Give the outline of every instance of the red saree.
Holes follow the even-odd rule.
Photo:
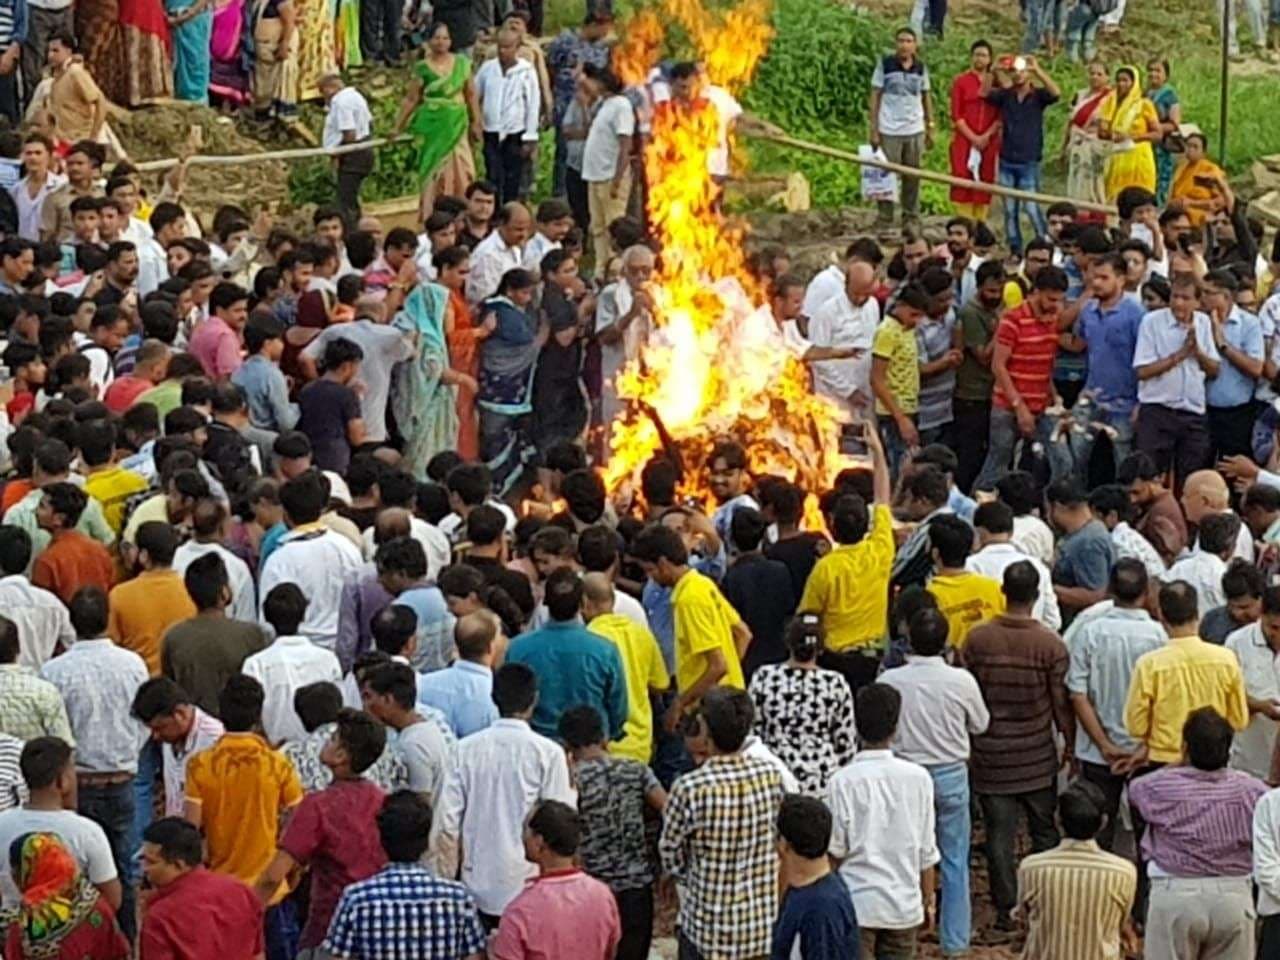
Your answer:
[[[464,297],[456,290],[450,290],[449,303],[452,313],[452,322],[446,333],[451,368],[475,378],[479,376],[478,330],[474,325],[470,310]],[[459,431],[456,450],[464,460],[476,460],[479,455],[478,424],[475,402],[475,392],[465,385],[457,385],[457,408]]]
[[[954,176],[972,180],[968,165],[971,143],[958,129],[958,121],[963,120],[974,134],[984,134],[999,122],[1000,110],[982,98],[980,91],[982,83],[980,77],[972,71],[966,71],[955,78],[950,93],[950,113],[953,130],[949,153],[950,173]],[[998,136],[994,136],[982,152],[978,178],[984,183],[995,183],[1000,142]],[[951,186],[950,201],[959,204],[988,205],[991,201],[991,194],[974,188]]]

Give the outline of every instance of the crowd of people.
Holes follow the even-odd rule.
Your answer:
[[[201,214],[185,203],[182,167],[153,182],[101,142],[102,81],[153,89],[171,48],[149,43],[147,2],[76,6],[119,27],[68,33],[72,5],[27,0],[22,37],[45,36],[34,63],[77,79],[50,94],[54,120],[23,130],[16,183],[0,196],[0,469],[0,893],[5,960],[405,960],[646,960],[672,912],[680,960],[900,960],[933,939],[947,958],[1021,937],[1026,958],[1280,959],[1280,379],[1280,255],[1179,117],[1166,63],[1152,63],[1146,97],[1135,70],[1092,63],[1064,142],[1079,200],[1113,206],[1111,217],[1064,200],[1042,211],[1006,202],[1004,243],[990,234],[987,184],[1038,187],[1045,113],[1062,95],[1033,56],[1058,16],[1052,3],[1029,0],[1026,56],[997,61],[983,42],[952,91],[953,161],[971,176],[943,230],[918,225],[911,181],[881,215],[906,221],[891,237],[863,235],[812,278],[796,272],[786,249],[755,245],[749,258],[771,315],[774,342],[842,414],[840,445],[852,465],[818,490],[757,468],[756,452],[729,435],[695,451],[666,438],[625,494],[605,488],[611,427],[630,415],[617,376],[642,365],[661,321],[654,284],[664,255],[646,222],[639,150],[664,111],[716,110],[721,141],[705,176],[722,184],[738,105],[694,63],[664,64],[641,89],[625,88],[610,64],[610,14],[598,9],[542,49],[535,9],[480,24],[476,11],[389,3],[281,3],[172,5],[168,18],[178,93],[283,105],[309,81],[328,102],[327,146],[354,145],[336,165],[335,201],[294,232],[235,203]],[[372,112],[334,67],[401,56],[401,28],[424,50],[397,126],[416,135],[423,186],[420,232],[360,215]],[[908,28],[874,71],[871,138],[887,155],[912,164],[934,133],[927,72]],[[538,128],[557,128],[552,198],[529,204]],[[1096,19],[1069,10],[1067,49],[1088,58]],[[110,40],[121,78],[76,50]],[[987,891],[972,889],[973,838],[980,837]],[[252,83],[242,53],[248,36],[259,42]],[[940,34],[946,5],[917,5]],[[986,900],[994,919],[975,930],[974,902]]]

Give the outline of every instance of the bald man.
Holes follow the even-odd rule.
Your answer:
[[[805,297],[805,285],[797,274],[786,273],[776,278],[770,289],[771,309],[781,339],[774,345],[780,350],[789,352],[803,363],[813,363],[825,360],[848,360],[857,358],[865,352],[857,347],[841,346],[837,347],[815,346],[800,328],[801,323],[806,322],[803,316],[803,305]]]
[[[869,411],[871,399],[871,345],[880,320],[880,305],[873,295],[876,281],[874,267],[862,261],[851,261],[847,268],[844,289],[824,303],[809,321],[808,340],[817,348],[843,348],[855,353],[850,359],[820,359],[812,364],[815,387],[819,393],[832,399],[852,414],[861,411]]]
[[[1181,504],[1189,524],[1199,526],[1205,517],[1217,513],[1235,513],[1230,509],[1229,489],[1223,477],[1215,470],[1201,470],[1190,474],[1185,481],[1181,499]],[[1239,558],[1253,564],[1255,557],[1255,548],[1252,534],[1246,524],[1241,524],[1236,540],[1236,546],[1232,558]],[[1198,548],[1198,539],[1190,544],[1190,552]]]
[[[589,630],[614,644],[622,661],[628,696],[628,710],[623,737],[609,744],[609,753],[648,764],[653,754],[653,719],[650,695],[668,690],[671,682],[656,640],[651,632],[625,615],[614,612],[616,590],[606,573],[589,573],[583,577],[582,616]]]
[[[474,87],[482,118],[486,177],[498,187],[499,203],[514,201],[519,195],[522,176],[538,142],[541,94],[537,72],[533,64],[519,56],[521,36],[509,27],[503,27],[497,35],[497,57],[481,64],[474,75]]]
[[[498,649],[498,631],[495,617],[486,610],[462,616],[455,624],[454,637],[458,658],[447,668],[418,676],[418,704],[436,708],[446,717],[456,736],[460,738],[486,728],[499,718],[497,709],[492,699],[492,672]]]
[[[510,202],[500,208],[495,219],[495,229],[476,245],[471,257],[471,271],[467,279],[466,294],[468,302],[474,305],[494,295],[504,274],[510,270],[522,267],[525,244],[532,233],[533,219],[527,207],[517,202]]]

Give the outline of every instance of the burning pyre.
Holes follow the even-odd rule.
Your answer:
[[[630,483],[662,445],[655,414],[679,447],[686,469],[683,494],[707,498],[707,457],[716,441],[732,436],[747,447],[752,473],[787,476],[812,494],[826,488],[847,462],[839,453],[840,409],[811,391],[808,371],[782,347],[764,288],[746,266],[743,225],[727,221],[717,209],[718,188],[708,174],[708,154],[717,148],[720,127],[715,107],[701,98],[690,108],[656,109],[644,157],[650,227],[661,248],[650,292],[654,302],[653,332],[640,357],[621,372],[615,387],[630,409],[623,422],[612,425],[606,481],[612,490]],[[749,0],[720,14],[693,0],[662,0],[632,17],[613,59],[625,83],[643,84],[661,56],[666,24],[679,24],[691,40],[711,82],[735,94],[749,82],[772,37],[767,0]]]

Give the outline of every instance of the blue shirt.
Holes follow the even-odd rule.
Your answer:
[[[1044,132],[1043,117],[1045,109],[1058,101],[1057,96],[1040,87],[1033,87],[1024,98],[1020,98],[1013,88],[993,90],[986,95],[986,100],[1001,110],[1002,125],[1000,159],[1006,163],[1025,164],[1038,163],[1042,160]]]
[[[1139,381],[1139,403],[1159,405],[1174,409],[1204,415],[1206,407],[1206,375],[1194,356],[1189,356],[1164,374]],[[1134,367],[1138,368],[1176,354],[1186,342],[1188,329],[1179,323],[1168,307],[1145,314],[1141,325],[1133,359]],[[1215,344],[1211,321],[1206,314],[1196,311],[1192,321],[1198,348],[1211,359],[1220,360]]]
[[[418,676],[418,703],[436,708],[443,713],[459,739],[487,727],[500,716],[492,698],[492,671],[485,665],[457,659],[447,668]]]
[[[417,649],[412,659],[413,669],[423,672],[439,671],[449,665],[454,658],[453,633],[455,622],[442,593],[434,584],[423,584],[404,591],[392,601],[412,608],[417,617]]]
[[[1078,317],[1075,332],[1086,344],[1088,370],[1086,386],[1101,409],[1115,413],[1129,413],[1137,403],[1138,377],[1132,362],[1138,334],[1145,311],[1141,304],[1123,295],[1114,306],[1105,309],[1097,299],[1090,299],[1082,308]]]
[[[1226,356],[1222,355],[1218,375],[1206,382],[1206,398],[1209,406],[1224,408],[1252,403],[1257,383],[1256,379],[1249,376],[1232,363]],[[1256,315],[1233,306],[1222,326],[1224,338],[1227,344],[1255,359],[1263,360],[1265,351],[1260,319]]]
[[[1108,585],[1111,569],[1115,562],[1114,544],[1107,529],[1099,520],[1091,520],[1078,530],[1061,538],[1058,545],[1058,557],[1052,573],[1053,582],[1058,585],[1095,590],[1105,590]]]
[[[953,484],[950,489],[946,506],[956,515],[967,522],[972,524],[977,505],[975,500],[963,493],[958,487]]]
[[[586,704],[595,707],[606,722],[610,740],[620,739],[628,711],[628,699],[622,662],[616,646],[588,630],[579,623],[553,621],[542,629],[521,635],[512,642],[506,658],[507,662],[526,663],[538,677],[538,701],[530,724],[534,731],[552,739],[559,739],[558,727],[559,717],[570,707]]]
[[[859,929],[852,901],[842,879],[834,872],[807,886],[790,888],[784,896],[773,933],[770,960],[792,960],[794,943],[799,940],[799,955],[806,960],[844,960],[858,955]]]
[[[297,405],[289,402],[287,382],[279,367],[261,355],[255,355],[248,358],[231,376],[231,381],[245,393],[250,422],[257,428],[279,432],[293,430],[299,419],[299,409]]]
[[[474,898],[461,883],[436,878],[427,867],[418,864],[392,862],[370,878],[348,885],[341,895],[323,945],[325,951],[337,956],[358,957],[362,960],[401,960],[406,957],[462,957],[482,953],[487,943]]]

